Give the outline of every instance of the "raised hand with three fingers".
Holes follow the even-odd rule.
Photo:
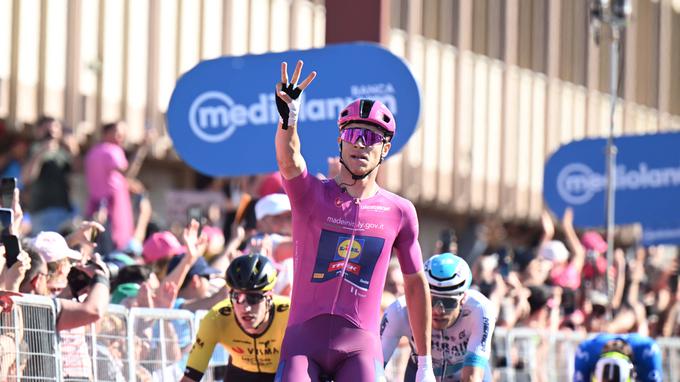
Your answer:
[[[300,107],[300,95],[309,85],[315,78],[317,73],[313,71],[306,77],[302,83],[298,84],[303,64],[302,60],[298,60],[297,64],[290,82],[288,81],[287,62],[282,62],[281,67],[281,82],[277,83],[276,88],[276,103],[283,129],[288,129],[288,127],[296,125]]]

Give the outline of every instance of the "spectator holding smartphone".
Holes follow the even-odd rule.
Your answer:
[[[79,153],[79,147],[72,137],[64,136],[62,124],[53,117],[44,116],[40,118],[36,124],[36,135],[37,141],[30,150],[30,156],[28,162],[22,171],[21,177],[25,186],[30,187],[30,208],[34,232],[47,231],[58,231],[62,225],[74,217],[75,212],[71,202],[69,177],[75,165],[76,158]]]
[[[109,300],[109,275],[105,265],[96,258],[85,266],[78,265],[77,271],[85,275],[86,286],[80,291],[80,296],[87,294],[82,302],[78,301],[78,296],[68,287],[62,294],[65,298],[53,298],[56,311],[56,327],[59,332],[59,339],[61,343],[64,379],[91,380],[93,371],[87,344],[86,335],[88,325],[97,321],[106,314]],[[51,241],[46,239],[44,232],[42,238],[40,235],[27,250],[31,259],[31,266],[20,288],[20,292],[47,296],[51,296],[47,281],[55,276],[48,267],[49,262],[53,264],[61,260],[68,262],[68,254],[75,255],[66,246],[65,239]],[[36,374],[24,376],[48,377],[44,375]],[[55,237],[49,234],[47,238]]]

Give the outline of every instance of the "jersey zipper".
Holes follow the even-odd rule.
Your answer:
[[[253,339],[254,351],[256,365],[258,370],[258,373],[261,373],[261,370],[259,361],[258,356],[257,341],[254,337]]]
[[[358,222],[360,207],[360,199],[354,197],[353,201],[355,212],[354,224],[353,226],[349,244],[345,255],[345,259],[342,270],[340,276],[340,280],[332,305],[331,310],[331,314],[335,314],[335,309],[337,301],[338,300],[341,288],[344,282],[344,277],[346,272],[346,268],[350,258],[355,236],[356,229]]]

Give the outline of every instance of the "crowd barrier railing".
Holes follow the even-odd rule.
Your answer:
[[[497,328],[494,332],[491,359],[491,368],[497,376],[497,380],[505,382],[530,381],[536,380],[564,382],[573,382],[574,370],[574,361],[579,343],[589,336],[575,333],[542,331],[525,328],[515,328],[511,330]],[[680,381],[680,337],[655,338],[662,355],[663,381]]]
[[[119,305],[110,305],[107,314],[96,323],[84,328],[82,346],[91,367],[89,380],[101,382],[180,380],[199,325],[206,311],[193,312],[173,309],[126,308]],[[0,381],[57,381],[68,380],[64,374],[64,363],[69,361],[56,330],[57,309],[53,299],[39,296],[27,295],[14,299],[15,305],[11,312],[0,313]],[[576,333],[540,331],[526,328],[505,329],[497,327],[493,336],[490,365],[496,381],[514,382],[539,380],[572,382],[574,371],[573,363],[579,343],[587,337]],[[656,338],[662,354],[665,381],[680,380],[680,337]],[[224,352],[212,358],[203,380],[214,381],[216,369],[227,364],[229,356]],[[388,375],[394,378],[404,372],[393,367]]]
[[[15,304],[13,311],[0,313],[0,381],[30,381],[34,380],[47,381],[62,381],[61,355],[56,327],[56,310],[52,299],[31,295],[26,295],[19,298],[14,298]]]

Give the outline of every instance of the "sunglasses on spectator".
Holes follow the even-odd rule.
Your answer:
[[[456,297],[448,298],[435,296],[431,296],[432,305],[433,309],[438,307],[444,311],[448,311],[455,310],[459,306],[461,298],[462,298],[462,294],[460,294]]]
[[[245,303],[249,305],[256,305],[262,302],[266,297],[266,295],[261,293],[252,293],[232,292],[230,296],[233,302],[240,305]]]
[[[346,128],[340,131],[340,138],[344,141],[352,144],[356,144],[360,137],[366,146],[372,146],[377,144],[386,142],[385,136],[377,132],[364,128]]]

